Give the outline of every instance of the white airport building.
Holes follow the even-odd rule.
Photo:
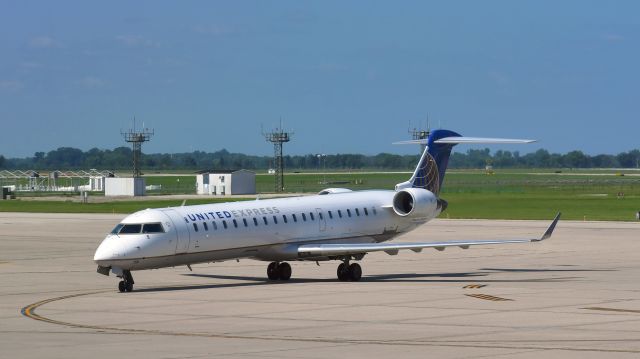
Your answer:
[[[127,178],[107,177],[105,179],[104,186],[105,196],[145,196],[145,179],[141,177],[137,177],[135,178],[131,177]]]
[[[200,171],[197,176],[196,187],[197,194],[206,195],[228,195],[251,194],[256,194],[256,184],[255,173],[251,171],[241,169],[239,170],[210,170]]]

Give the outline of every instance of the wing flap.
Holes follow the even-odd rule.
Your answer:
[[[479,240],[459,241],[437,242],[413,243],[369,243],[347,244],[314,244],[302,245],[298,247],[298,253],[300,257],[325,257],[361,254],[370,252],[383,251],[390,255],[395,255],[401,250],[411,250],[415,252],[419,252],[425,248],[434,248],[441,251],[448,247],[452,247],[456,246],[465,249],[471,246],[482,245],[493,245],[523,243],[538,242],[550,238],[562,213],[558,213],[541,238],[510,239],[494,240]]]

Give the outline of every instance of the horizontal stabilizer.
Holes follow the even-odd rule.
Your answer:
[[[536,140],[524,139],[514,139],[492,138],[466,137],[446,137],[435,141],[435,143],[461,144],[523,144],[536,142]]]
[[[523,139],[515,139],[493,138],[467,137],[446,137],[434,141],[434,143],[449,144],[522,144],[533,143],[537,140]],[[393,144],[399,145],[412,144],[427,144],[428,139],[420,139],[416,140],[410,140],[394,142]]]
[[[427,139],[420,139],[416,140],[409,140],[393,142],[392,144],[396,145],[415,144],[427,144]]]

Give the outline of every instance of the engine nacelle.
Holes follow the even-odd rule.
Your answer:
[[[344,188],[326,188],[328,189],[324,189],[317,194],[320,195],[325,195],[330,194],[345,193],[352,192],[352,190]]]
[[[400,216],[407,217],[423,218],[430,217],[432,218],[436,216],[439,209],[438,200],[436,196],[431,192],[427,190],[419,188],[406,188],[396,193],[393,198],[393,208],[396,214]]]

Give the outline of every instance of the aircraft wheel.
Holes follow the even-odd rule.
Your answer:
[[[338,266],[337,271],[337,276],[340,281],[347,281],[349,277],[349,267],[344,263],[342,263]]]
[[[277,262],[272,262],[268,265],[267,270],[267,275],[269,280],[276,280],[279,278],[279,274],[278,267],[279,267]]]
[[[356,263],[352,263],[348,268],[349,278],[352,281],[359,281],[361,278],[362,274],[362,270],[360,265]]]
[[[126,288],[125,282],[124,281],[120,281],[118,285],[118,288],[120,292],[125,292]]]
[[[284,280],[289,280],[291,276],[292,272],[291,266],[286,262],[282,262],[278,267],[278,274],[279,279]]]
[[[125,283],[125,288],[126,292],[132,292],[133,290],[133,283],[129,282]]]

